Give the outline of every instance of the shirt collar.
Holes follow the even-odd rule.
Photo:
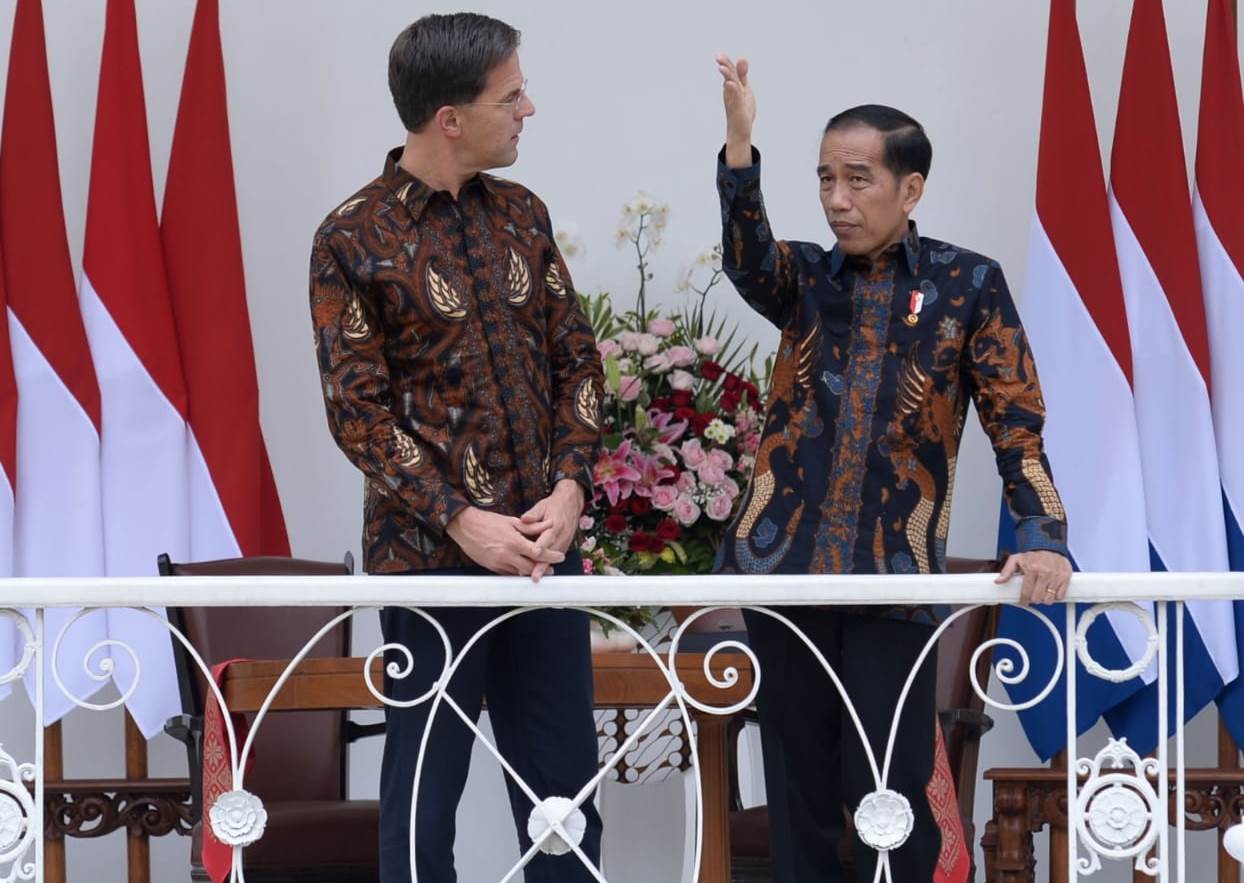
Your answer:
[[[413,220],[418,221],[425,207],[433,196],[444,191],[437,191],[401,167],[399,163],[404,148],[399,146],[389,151],[386,156],[382,178],[387,188],[403,202]],[[464,189],[474,184],[481,185],[486,192],[496,196],[496,180],[487,174],[479,173],[464,184]]]
[[[908,220],[908,233],[901,243],[895,243],[886,253],[902,252],[908,272],[913,276],[917,275],[919,270],[921,246],[917,226],[914,221]],[[841,271],[848,257],[836,242],[830,253],[830,268],[831,276],[837,277]]]

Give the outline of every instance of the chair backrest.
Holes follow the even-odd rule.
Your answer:
[[[958,618],[945,632],[938,642],[937,708],[961,716],[961,725],[945,728],[948,760],[956,782],[958,800],[966,831],[970,831],[973,815],[980,736],[991,725],[984,713],[984,703],[972,687],[969,672],[972,666],[972,656],[981,645],[993,638],[996,633],[998,606],[982,606]],[[946,572],[959,574],[996,573],[1001,569],[1000,563],[992,559],[946,558]],[[985,651],[977,661],[976,671],[981,684],[987,687],[991,654]]]
[[[247,776],[247,787],[267,802],[299,800],[345,800],[345,712],[298,711],[267,714],[255,743],[255,766]],[[168,610],[171,621],[187,636],[209,666],[231,659],[287,659],[295,655],[318,630],[345,608],[181,607]],[[163,576],[341,576],[353,573],[353,559],[348,553],[341,563],[277,557],[255,557],[180,563],[172,562],[167,555],[160,555],[159,568]],[[201,673],[179,644],[175,644],[184,711],[202,716],[206,686]],[[312,658],[349,656],[349,620],[328,633],[309,654]]]
[[[968,674],[972,655],[979,646],[994,635],[994,607],[981,607],[961,617],[950,626],[938,642],[937,705],[939,709],[982,708],[983,704],[972,688]],[[1000,569],[998,562],[991,559],[946,558],[946,572],[954,574],[997,573]]]

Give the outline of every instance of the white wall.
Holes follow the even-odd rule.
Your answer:
[[[749,55],[760,107],[755,139],[764,152],[767,202],[779,236],[828,239],[812,171],[820,127],[832,112],[867,100],[897,105],[923,121],[936,147],[930,186],[917,216],[924,232],[992,254],[1018,286],[1033,203],[1047,4],[984,0],[742,3],[737,0],[609,3],[478,2],[477,7],[523,29],[522,60],[539,113],[528,122],[520,162],[508,173],[542,194],[558,223],[577,223],[589,250],[571,266],[581,290],[610,289],[625,306],[636,287],[630,256],[612,246],[621,204],[641,188],[674,207],[665,244],[654,258],[656,296],[670,304],[681,267],[719,236],[713,162],[723,131],[715,51]],[[403,139],[387,95],[385,63],[388,46],[400,28],[422,13],[453,8],[388,0],[363,3],[322,0],[222,0],[222,29],[230,89],[233,147],[264,423],[295,554],[328,558],[359,544],[361,483],[326,433],[313,357],[305,289],[310,235],[327,210],[380,171],[384,151]],[[76,262],[81,254],[104,0],[44,0],[69,241]],[[605,796],[613,880],[670,880],[679,866],[682,795],[656,790]],[[157,192],[162,192],[193,0],[137,0]],[[1130,6],[1126,0],[1091,0],[1079,12],[1102,143],[1108,155]],[[950,541],[953,554],[981,555],[992,551],[999,485],[979,428],[971,426],[965,445]],[[1189,159],[1194,138],[1205,0],[1167,0],[1166,6]],[[68,728],[72,775],[119,773],[118,742],[92,741],[118,722],[78,714]],[[72,880],[122,881],[123,845],[115,839],[88,847],[74,843]],[[483,842],[510,843],[503,813],[486,805],[497,783],[493,770],[476,770],[463,811],[497,832]],[[1015,722],[1003,720],[986,745],[981,767],[1032,762]],[[29,747],[28,721],[19,699],[10,699],[0,712],[0,742]],[[771,346],[776,334],[760,327],[727,286],[721,287],[715,303]],[[179,879],[184,843],[157,843],[157,880]],[[14,0],[0,0],[0,60],[7,58]],[[623,845],[641,823],[666,838],[648,850]],[[355,757],[360,794],[373,789],[375,755]],[[178,754],[161,746],[156,772],[174,773]],[[464,861],[487,861],[488,850],[464,850]],[[463,866],[462,879],[478,879],[483,867]],[[1203,734],[1200,760],[1212,760]],[[377,630],[368,622],[360,648]]]

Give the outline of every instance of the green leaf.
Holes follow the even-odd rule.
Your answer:
[[[608,389],[615,394],[619,391],[621,375],[616,356],[611,355],[606,359],[605,368],[605,373]]]

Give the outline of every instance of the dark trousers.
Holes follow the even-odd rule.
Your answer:
[[[448,693],[474,722],[478,720],[485,696],[498,749],[538,797],[562,796],[573,799],[598,769],[598,745],[593,712],[593,684],[588,615],[569,610],[540,610],[518,614],[477,640],[451,678]],[[466,780],[475,736],[443,699],[436,713],[421,774],[415,838],[418,883],[456,883],[453,854],[457,808]],[[408,883],[411,796],[418,751],[433,699],[408,709],[386,707],[386,737],[380,779],[380,878],[383,883]],[[414,657],[413,674],[401,680],[385,678],[386,695],[404,701],[425,693],[445,663],[442,639],[422,617],[403,608],[385,608],[380,615],[385,642],[407,645]],[[558,856],[539,853],[525,868],[526,883],[578,883],[595,879],[572,851]],[[428,610],[447,633],[456,653],[484,624],[505,611],[494,608],[442,608]],[[522,854],[532,845],[525,832],[533,804],[504,772]],[[601,821],[590,797],[581,806],[588,827],[579,847],[599,866]],[[463,833],[482,849],[494,849],[477,830]],[[576,556],[557,568],[558,573],[581,573]],[[388,653],[385,662],[406,666],[400,654]],[[483,574],[483,570],[435,571],[439,574]]]
[[[745,612],[750,642],[760,663],[759,714],[775,883],[839,883],[844,879],[839,850],[846,818],[876,786],[862,743],[833,683],[809,649],[785,625],[762,613]],[[838,674],[860,718],[880,771],[898,698],[910,670],[933,630],[929,625],[814,608],[776,608],[806,634]],[[942,844],[924,792],[934,765],[936,662],[932,652],[914,682],[903,710],[886,786],[906,796],[912,806],[916,826],[906,843],[889,854],[892,879],[898,883],[930,883]],[[872,883],[879,855],[854,836],[855,880]]]

